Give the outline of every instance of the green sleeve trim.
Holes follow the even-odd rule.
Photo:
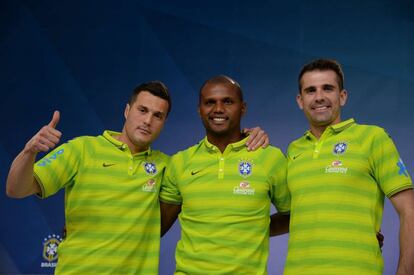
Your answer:
[[[182,205],[182,202],[172,201],[162,198],[160,198],[160,201],[165,203],[177,205]]]
[[[34,172],[33,175],[35,179],[41,190],[40,193],[36,193],[35,195],[39,198],[44,199],[46,198],[45,194],[45,190],[43,184],[40,179],[38,175]]]
[[[394,195],[402,191],[410,189],[414,189],[413,188],[412,184],[408,184],[410,185],[406,185],[398,188],[394,190],[387,194],[385,195],[389,198],[390,198]]]

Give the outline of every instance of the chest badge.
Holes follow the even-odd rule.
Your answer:
[[[244,178],[246,178],[252,174],[252,165],[251,161],[249,161],[241,160],[239,163],[238,168],[240,175]]]
[[[336,155],[340,155],[345,153],[347,149],[348,146],[346,142],[339,142],[334,145],[333,152]]]
[[[157,173],[157,169],[155,163],[147,162],[145,162],[144,165],[144,169],[147,174],[151,175],[155,175]]]

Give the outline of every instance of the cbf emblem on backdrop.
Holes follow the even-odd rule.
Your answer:
[[[41,263],[41,267],[53,268],[56,267],[58,257],[57,250],[59,245],[62,241],[62,238],[58,235],[53,234],[47,236],[49,237],[45,238],[44,237],[43,245],[43,249],[42,258],[47,261]]]

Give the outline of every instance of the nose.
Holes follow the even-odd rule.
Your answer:
[[[213,112],[214,111],[216,113],[222,113],[224,110],[224,104],[221,102],[217,102],[214,106]]]
[[[321,89],[317,89],[315,93],[315,99],[316,101],[320,101],[324,99],[324,95],[322,90]]]
[[[143,122],[147,125],[151,125],[152,117],[153,116],[149,113],[148,112],[144,118]]]

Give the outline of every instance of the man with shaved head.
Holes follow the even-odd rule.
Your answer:
[[[249,153],[246,148],[247,136],[241,132],[241,119],[246,112],[247,107],[239,84],[228,76],[217,76],[205,81],[200,90],[198,111],[206,132],[206,137],[197,144],[174,155],[166,172],[160,197],[164,217],[162,227],[164,231],[173,223],[178,214],[181,227],[181,238],[176,247],[176,274],[266,274],[269,249],[269,213],[271,204],[275,204],[280,219],[287,221],[290,208],[290,198],[286,183],[286,160],[280,149],[270,146]]]

